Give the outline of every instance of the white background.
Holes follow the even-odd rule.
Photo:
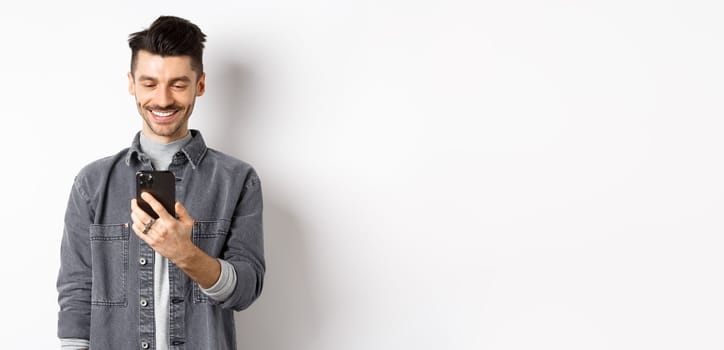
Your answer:
[[[209,145],[252,163],[262,177],[265,199],[267,276],[263,297],[237,317],[239,349],[724,349],[724,237],[724,189],[722,97],[724,93],[724,5],[719,1],[533,1],[322,1],[273,0],[269,1],[119,1],[113,2],[25,1],[0,4],[0,52],[2,227],[1,348],[8,349],[56,349],[56,279],[64,209],[73,178],[82,165],[128,146],[141,124],[125,85],[130,55],[127,34],[146,28],[159,14],[174,14],[194,21],[207,33],[207,94],[199,99],[190,126],[202,130]]]

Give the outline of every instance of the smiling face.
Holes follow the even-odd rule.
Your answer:
[[[192,69],[190,56],[168,56],[164,57],[141,50],[137,54],[135,71],[128,74],[129,84],[129,93],[135,96],[138,111],[143,119],[143,132],[146,137],[161,143],[168,143],[184,137],[188,132],[188,120],[193,110],[196,96],[202,96],[205,90],[205,73],[199,77],[197,72]]]

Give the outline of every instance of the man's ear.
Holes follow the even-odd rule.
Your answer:
[[[135,95],[135,87],[133,74],[130,71],[128,74],[128,91],[130,95]]]
[[[197,89],[196,96],[201,96],[204,94],[205,90],[205,73],[202,73],[198,80],[197,85]]]

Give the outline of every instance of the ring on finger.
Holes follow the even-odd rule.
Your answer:
[[[152,217],[146,224],[142,232],[144,234],[146,234],[150,229],[153,224],[154,224],[155,221]]]

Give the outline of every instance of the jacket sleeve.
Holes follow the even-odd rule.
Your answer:
[[[261,184],[256,172],[252,169],[246,178],[232,218],[227,246],[222,255],[223,259],[233,265],[236,276],[236,287],[230,297],[219,304],[221,307],[233,309],[237,311],[247,308],[259,297],[262,291],[265,268],[263,240],[263,227],[262,218],[263,206]]]
[[[66,210],[60,255],[61,260],[57,283],[59,309],[58,320],[58,338],[90,339],[91,291],[92,281],[91,268],[91,259],[89,233],[89,227],[92,221],[92,216],[87,195],[81,188],[78,177],[76,177],[71,192]]]

